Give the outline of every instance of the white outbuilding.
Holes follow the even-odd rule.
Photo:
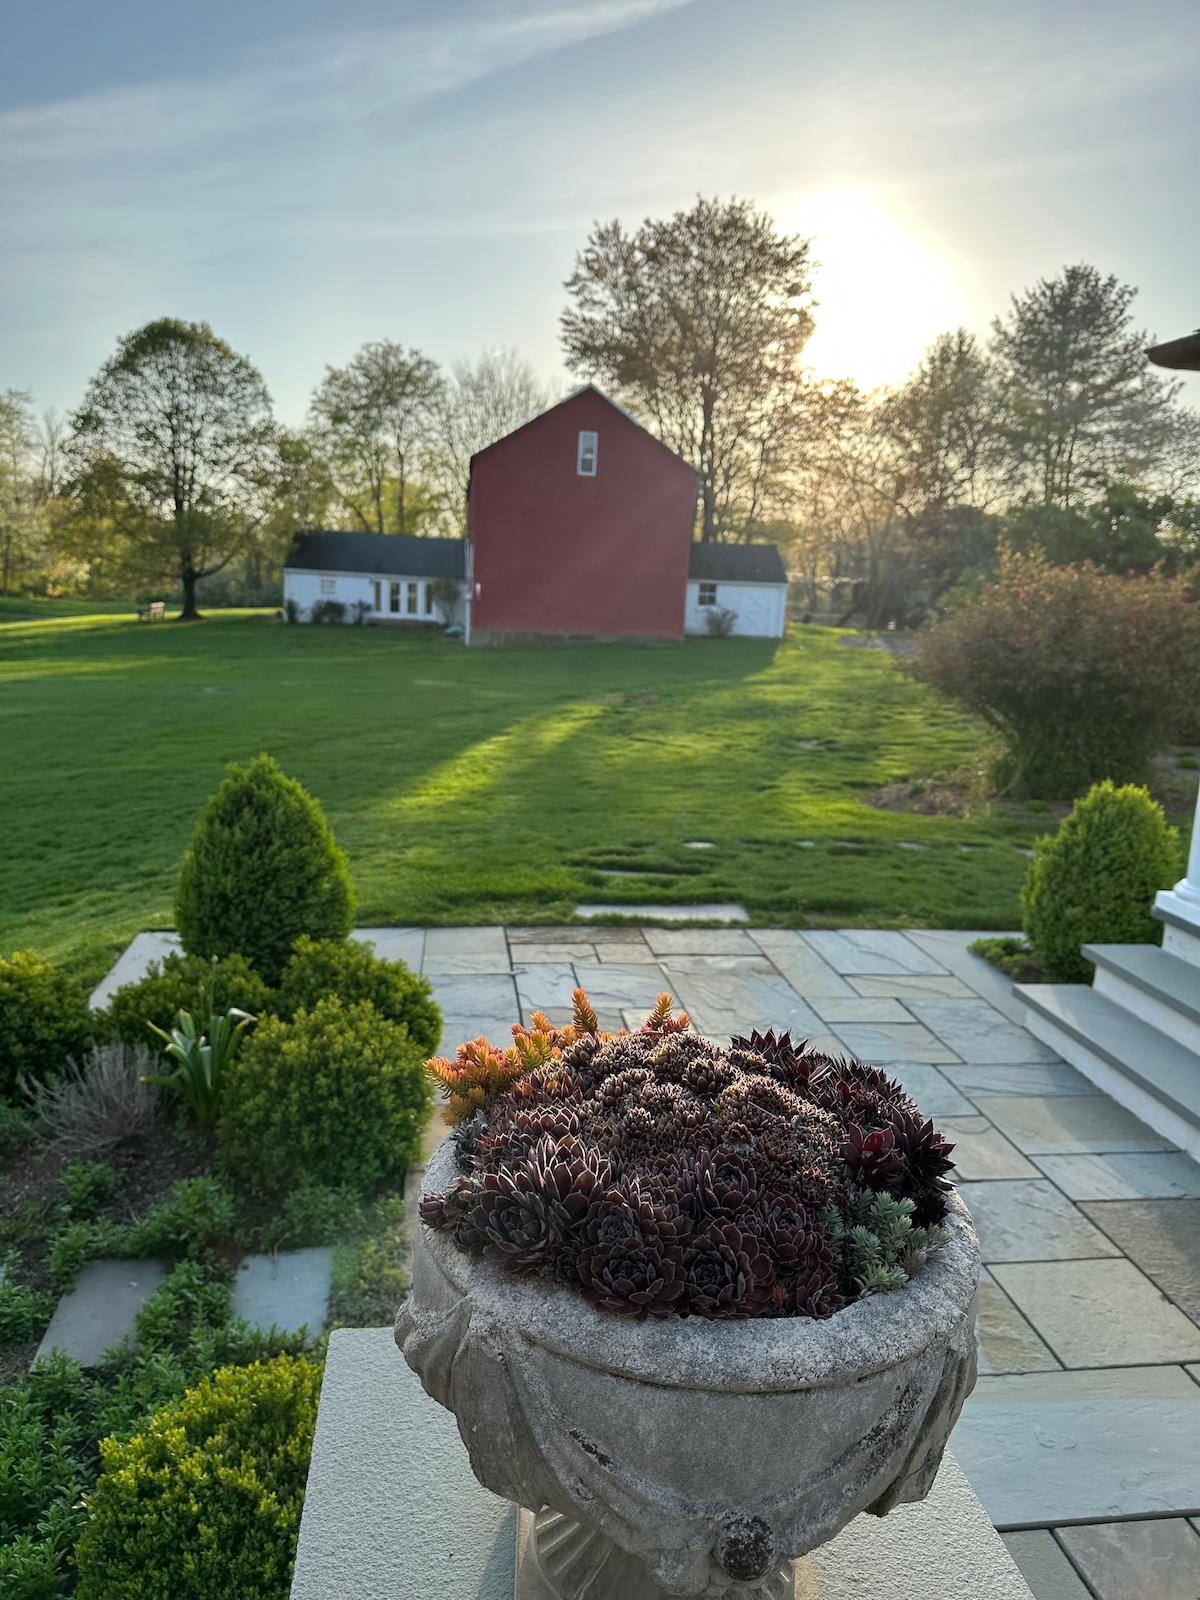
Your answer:
[[[466,546],[460,539],[321,530],[297,534],[283,568],[284,605],[293,605],[298,621],[331,614],[325,609],[331,602],[345,621],[355,621],[360,613],[365,621],[403,624],[461,622],[466,573]],[[459,598],[451,609],[448,604],[451,583],[457,585]]]
[[[686,634],[704,634],[714,631],[709,619],[721,613],[733,614],[718,631],[744,636],[778,638],[785,632],[788,579],[778,548],[771,543],[735,544],[693,542],[689,554],[685,617]]]

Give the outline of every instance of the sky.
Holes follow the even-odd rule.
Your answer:
[[[39,7],[9,1],[0,11],[0,386],[31,390],[38,407],[69,411],[120,335],[159,315],[206,321],[264,372],[282,421],[298,425],[326,363],[344,363],[365,340],[389,337],[448,363],[515,346],[547,380],[565,380],[557,335],[564,280],[595,221],[667,215],[703,195],[751,197],[789,231],[812,237],[818,307],[809,356],[817,373],[875,384],[902,381],[938,331],[963,324],[983,335],[1014,292],[1081,260],[1138,286],[1137,322],[1162,339],[1200,326],[1200,11],[1195,0],[1011,0],[987,6],[955,0],[326,0],[65,0]],[[1186,399],[1200,405],[1199,377],[1186,380]]]

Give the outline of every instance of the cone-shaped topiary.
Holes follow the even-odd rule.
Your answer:
[[[223,956],[236,952],[245,956],[268,983],[277,984],[297,937],[343,938],[352,928],[355,902],[345,854],[337,846],[320,805],[268,755],[261,754],[244,767],[233,765],[201,814],[181,871],[176,900],[176,924],[188,955]]]
[[[1079,954],[1083,943],[1157,943],[1159,928],[1149,914],[1155,891],[1169,886],[1180,875],[1179,831],[1167,825],[1162,811],[1144,787],[1129,785],[1119,788],[1107,779],[1080,798],[1055,835],[1040,838],[1020,894],[1025,911],[1024,930],[1044,975],[1055,982],[1089,982],[1093,966]]]

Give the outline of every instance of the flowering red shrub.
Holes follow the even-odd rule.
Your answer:
[[[542,1274],[574,1287],[596,1308],[638,1318],[691,1314],[712,1319],[781,1316],[827,1317],[861,1293],[900,1287],[942,1240],[951,1149],[900,1088],[875,1069],[808,1051],[784,1036],[751,1034],[720,1050],[670,1014],[670,997],[664,995],[640,1031],[601,1034],[583,991],[576,991],[575,1023],[561,1031],[536,1014],[532,1030],[513,1028],[519,1047],[509,1077],[456,1133],[460,1174],[443,1193],[425,1194],[419,1211],[426,1226],[451,1233],[458,1248],[496,1261],[515,1274]],[[446,1062],[430,1068],[444,1082]],[[474,1092],[487,1093],[477,1074]]]
[[[1008,555],[994,580],[970,603],[931,626],[920,639],[913,669],[918,677],[965,703],[1002,736],[1008,758],[1002,786],[1048,799],[1072,799],[1106,777],[1119,783],[1145,781],[1152,753],[1177,734],[1200,699],[1200,606],[1188,581],[1157,576],[1121,577],[1089,565],[1055,567],[1036,555]]]

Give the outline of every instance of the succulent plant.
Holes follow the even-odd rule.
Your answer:
[[[854,1298],[903,1286],[942,1242],[952,1148],[898,1086],[877,1069],[810,1051],[783,1035],[753,1033],[722,1051],[695,1033],[663,995],[640,1030],[603,1033],[584,992],[576,990],[572,1024],[559,1029],[537,1012],[504,1052],[480,1039],[460,1048],[455,1062],[433,1061],[429,1069],[449,1095],[459,1175],[442,1194],[423,1195],[419,1213],[427,1227],[449,1231],[459,1249],[495,1260],[513,1273],[541,1273],[573,1288],[599,1309],[638,1319],[676,1314],[718,1319],[770,1316],[829,1317]]]

